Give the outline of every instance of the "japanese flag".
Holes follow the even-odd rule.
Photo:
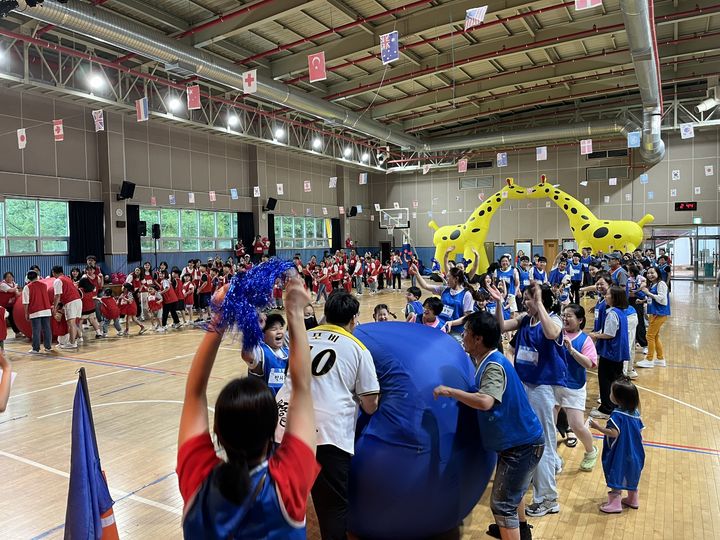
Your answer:
[[[26,129],[22,128],[17,130],[17,134],[18,148],[22,150],[26,147],[27,143]]]
[[[55,142],[60,142],[64,140],[64,133],[63,120],[62,119],[58,120],[53,120],[53,133]]]
[[[257,92],[257,75],[256,70],[249,70],[251,71],[244,72],[242,76],[243,84],[243,89],[245,94],[252,94]]]
[[[200,86],[198,85],[187,86],[187,106],[188,110],[194,110],[201,109],[200,90]]]

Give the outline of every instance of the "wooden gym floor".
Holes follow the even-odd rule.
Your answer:
[[[76,353],[30,357],[27,343],[10,339],[4,344],[17,376],[7,411],[0,418],[0,539],[62,538],[67,493],[70,452],[71,409],[79,367],[87,370],[101,458],[115,502],[114,510],[121,539],[181,539],[180,523],[182,507],[175,474],[176,437],[185,379],[201,331],[186,329],[165,334],[112,338],[97,343],[89,331],[86,344]],[[604,516],[596,509],[606,493],[600,460],[592,473],[580,473],[581,445],[571,450],[560,442],[560,452],[566,464],[558,479],[561,513],[530,520],[535,538],[607,538],[618,539],[665,538],[669,539],[720,538],[720,394],[717,383],[720,373],[720,320],[717,309],[717,288],[676,281],[673,286],[673,316],[662,332],[669,367],[641,371],[637,384],[641,388],[642,414],[645,425],[646,465],[641,481],[641,509],[624,511],[621,515]],[[226,379],[246,373],[235,343],[229,340],[222,346],[209,387],[209,399],[212,404]],[[491,517],[486,494],[466,522],[464,538],[482,539]],[[401,315],[405,294],[389,292],[372,297],[362,296],[361,322],[371,321],[372,306],[386,302]],[[588,412],[597,396],[597,380],[589,376]],[[309,538],[320,538],[314,525],[309,525]]]

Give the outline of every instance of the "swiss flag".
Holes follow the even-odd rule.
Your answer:
[[[327,79],[326,75],[325,56],[324,51],[314,54],[308,56],[309,80],[311,83]]]
[[[63,120],[61,119],[59,120],[53,120],[53,126],[54,142],[60,142],[64,140],[64,133]]]
[[[187,87],[187,100],[188,110],[196,110],[201,109],[200,93],[200,89],[199,85],[193,85]]]

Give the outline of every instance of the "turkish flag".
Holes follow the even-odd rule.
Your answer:
[[[194,110],[201,109],[200,93],[200,89],[199,85],[193,85],[187,87],[187,100],[188,110]]]
[[[308,56],[309,80],[311,83],[324,80],[328,77],[326,75],[325,56],[324,51],[314,54]]]
[[[60,142],[64,140],[64,131],[63,120],[61,119],[59,120],[53,120],[53,126],[54,142]]]

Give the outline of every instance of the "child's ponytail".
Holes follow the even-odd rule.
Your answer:
[[[249,470],[247,460],[243,452],[232,453],[235,455],[228,454],[228,461],[219,466],[215,476],[216,482],[221,494],[228,500],[237,505],[241,505],[247,497],[250,487],[250,481]]]

